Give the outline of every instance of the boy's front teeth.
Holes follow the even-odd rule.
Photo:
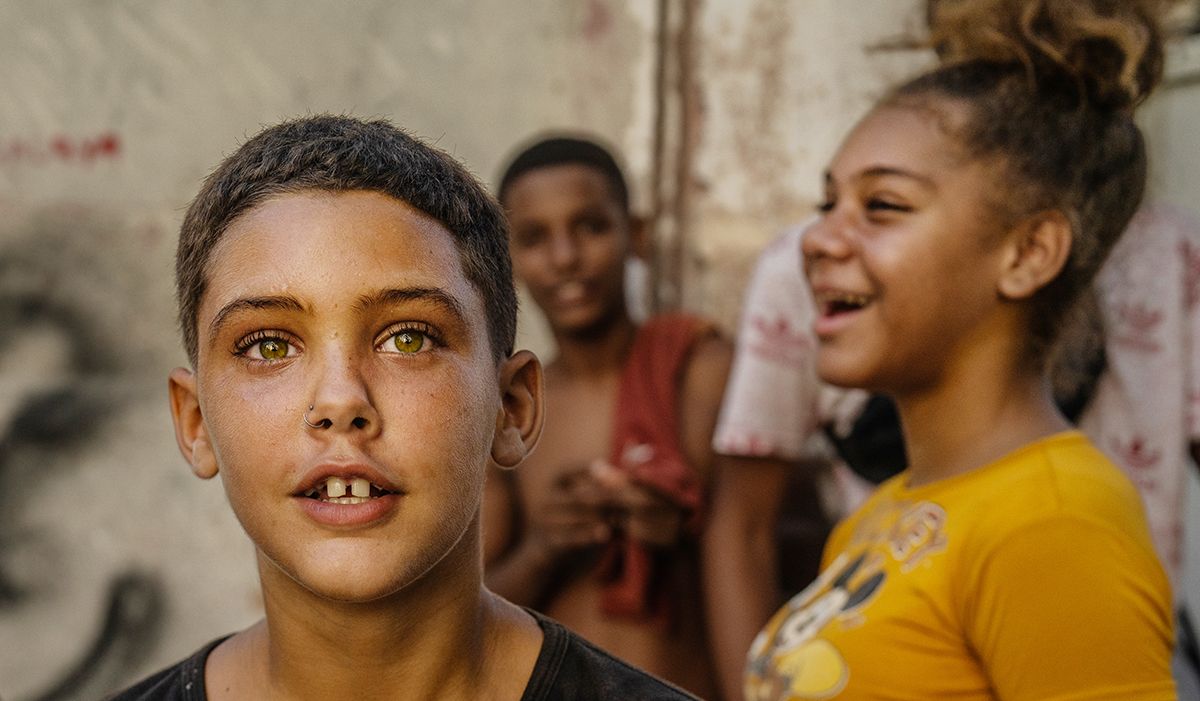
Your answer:
[[[326,483],[326,496],[332,498],[343,497],[346,493],[346,481],[338,477],[328,477]]]
[[[347,491],[347,481],[337,477],[329,477],[326,483],[326,492],[328,497],[334,498],[346,496]],[[370,496],[371,486],[369,481],[363,478],[354,478],[349,481],[349,490],[352,496],[356,497],[365,498]]]
[[[328,477],[325,483],[325,499],[334,500],[347,499],[337,503],[359,503],[371,496],[371,483],[366,478],[353,478],[348,480],[338,477]],[[310,496],[321,497],[319,490],[314,489],[309,492]],[[351,496],[346,497],[348,490]]]
[[[350,488],[351,494],[356,497],[365,498],[370,496],[371,492],[371,484],[368,480],[361,478],[356,478],[351,481]]]

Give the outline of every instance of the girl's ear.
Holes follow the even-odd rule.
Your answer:
[[[1058,276],[1067,262],[1073,242],[1072,225],[1067,215],[1057,209],[1038,213],[1027,218],[1010,233],[1004,263],[998,283],[998,292],[1002,298],[1013,301],[1027,299]]]
[[[203,479],[210,479],[218,473],[218,465],[207,432],[198,398],[195,374],[186,368],[176,368],[170,372],[168,384],[171,411],[178,445],[181,452],[191,466],[194,473]]]
[[[493,461],[502,468],[515,468],[532,451],[540,436],[544,420],[543,376],[540,362],[532,352],[523,350],[514,354],[501,365],[499,375],[502,405],[497,414],[491,452]]]

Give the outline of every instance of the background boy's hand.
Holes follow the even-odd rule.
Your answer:
[[[563,474],[551,484],[551,491],[538,506],[527,513],[528,527],[526,531],[529,537],[548,559],[555,559],[572,551],[604,543],[611,539],[612,531],[608,516],[612,509],[613,498],[587,468]]]
[[[684,522],[683,509],[654,490],[640,485],[631,480],[630,476],[607,461],[598,459],[591,463],[589,473],[597,485],[602,488],[613,507],[616,524],[632,538],[652,546],[669,547],[677,544]]]

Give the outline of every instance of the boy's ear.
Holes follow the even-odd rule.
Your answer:
[[[195,374],[191,371],[182,367],[173,369],[169,376],[169,391],[171,411],[178,445],[184,457],[190,464],[194,473],[202,479],[210,479],[217,474],[218,468],[214,452],[209,439],[198,399]]]
[[[499,466],[507,469],[516,468],[533,449],[541,435],[544,419],[543,378],[541,363],[531,351],[521,350],[505,360],[500,368],[499,375],[502,405],[497,415],[491,450],[492,459]]]
[[[1040,289],[1056,278],[1062,270],[1070,253],[1073,239],[1071,222],[1063,211],[1051,210],[1032,215],[1019,224],[1009,235],[1002,271],[998,283],[998,291],[1001,297],[1008,300],[1021,300],[1030,298]]]
[[[652,238],[649,224],[645,218],[631,213],[629,217],[630,237],[630,249],[634,256],[644,261],[650,261],[652,257]]]

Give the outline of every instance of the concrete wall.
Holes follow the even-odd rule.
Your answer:
[[[822,172],[848,129],[892,83],[915,72],[931,58],[921,51],[871,51],[867,49],[919,31],[922,3],[911,0],[859,0],[849,12],[846,3],[835,0],[807,0],[803,3],[780,3],[769,0],[711,0],[702,4],[696,53],[700,113],[692,182],[695,193],[683,295],[685,305],[704,310],[731,325],[738,315],[741,285],[757,252],[785,226],[812,216],[822,194]]]

